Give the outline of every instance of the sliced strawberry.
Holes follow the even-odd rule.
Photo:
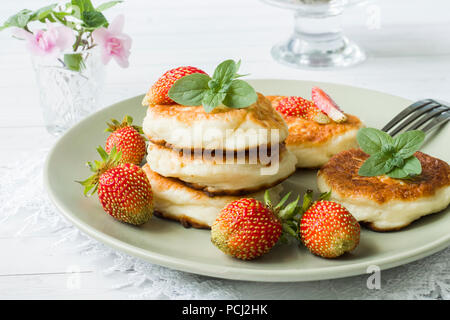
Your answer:
[[[334,121],[339,123],[347,120],[347,117],[338,106],[332,99],[332,98],[321,89],[317,87],[312,87],[312,99],[318,108],[327,115]]]
[[[307,120],[311,120],[322,124],[329,123],[330,119],[322,112],[317,107],[313,102],[305,99],[301,97],[294,96],[290,96],[282,99],[275,105],[275,109],[280,113],[285,116],[296,117],[300,117]]]

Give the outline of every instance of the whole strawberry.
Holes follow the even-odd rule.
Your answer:
[[[119,164],[121,153],[116,151],[115,146],[108,155],[100,146],[98,150],[104,162],[95,161],[87,163],[94,173],[91,177],[79,183],[85,187],[84,192],[85,195],[93,195],[98,189],[98,198],[104,210],[113,217],[120,221],[135,225],[140,225],[148,221],[153,216],[153,195],[150,183],[146,175],[140,167],[130,163]]]
[[[282,98],[275,107],[276,110],[284,116],[293,117],[299,117],[308,120],[314,121],[322,124],[329,123],[330,119],[322,112],[317,107],[313,102],[297,96],[290,96]]]
[[[187,75],[198,73],[206,74],[203,70],[190,66],[182,66],[170,70],[164,73],[152,86],[144,99],[143,104],[146,105],[157,105],[172,104],[175,102],[168,96],[168,92],[174,83],[179,79]]]
[[[122,163],[130,163],[138,165],[142,162],[146,154],[146,142],[144,138],[141,134],[142,133],[142,128],[138,126],[132,125],[133,118],[128,115],[124,117],[122,124],[113,118],[111,123],[107,123],[108,127],[105,131],[107,132],[111,132],[106,141],[105,150],[109,153],[112,149],[114,147],[121,152],[122,156],[119,162]]]
[[[356,219],[352,216],[346,208],[336,202],[324,200],[320,200],[312,205],[303,215],[300,221],[299,228],[299,235],[301,240],[304,244],[312,253],[325,258],[334,258],[351,251],[355,249],[359,243],[360,237],[360,226]]]
[[[250,260],[258,257],[268,252],[278,241],[282,235],[283,229],[288,230],[288,233],[295,236],[290,219],[296,214],[298,200],[287,205],[284,209],[280,210],[282,205],[289,195],[289,193],[276,207],[272,207],[267,192],[266,195],[266,204],[252,198],[245,198],[234,201],[230,203],[223,208],[213,224],[211,228],[211,240],[213,244],[225,253],[239,259],[246,260]]]

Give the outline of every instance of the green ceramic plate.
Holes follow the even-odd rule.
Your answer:
[[[45,169],[45,182],[51,198],[62,214],[77,227],[94,238],[114,248],[157,264],[179,270],[222,278],[261,281],[302,281],[343,277],[366,273],[369,266],[376,265],[383,269],[394,267],[422,258],[447,247],[450,243],[450,216],[448,207],[445,211],[418,220],[402,231],[387,233],[378,233],[367,230],[362,231],[360,244],[354,252],[337,259],[330,260],[317,257],[309,253],[306,248],[293,245],[279,245],[262,258],[249,262],[239,261],[223,254],[211,244],[209,230],[184,229],[179,223],[154,218],[142,227],[135,227],[116,221],[103,211],[96,197],[87,198],[83,196],[81,186],[73,181],[88,177],[89,171],[85,164],[87,160],[99,159],[94,147],[104,144],[106,137],[104,132],[105,122],[111,118],[121,119],[126,113],[132,115],[137,123],[141,122],[146,110],[141,105],[142,95],[117,103],[94,114],[82,121],[60,138],[49,154]],[[380,128],[400,110],[409,105],[411,101],[398,97],[370,90],[335,84],[303,81],[273,80],[252,80],[252,85],[263,94],[299,95],[309,97],[311,86],[318,85],[324,89],[339,102],[346,112],[359,116],[368,126]],[[450,158],[448,144],[450,125],[435,132],[427,138],[423,151],[448,162]],[[283,183],[286,189],[302,192],[307,188],[316,189],[315,170],[300,171]]]

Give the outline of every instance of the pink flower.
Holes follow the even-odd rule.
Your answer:
[[[23,29],[16,29],[13,34],[17,37],[27,40],[27,46],[31,53],[38,56],[51,55],[55,55],[71,46],[75,41],[75,36],[70,28],[62,25],[52,24],[47,21],[47,30],[39,30],[33,34]]]
[[[124,68],[128,67],[129,63],[128,58],[130,54],[130,50],[132,42],[132,39],[127,35],[122,32],[124,24],[124,15],[120,15],[115,18],[108,28],[100,28],[95,30],[92,34],[94,41],[101,47],[102,51],[102,60],[104,64],[107,64],[113,57],[119,65]]]

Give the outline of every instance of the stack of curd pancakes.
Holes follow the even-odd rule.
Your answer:
[[[272,108],[271,103],[264,95],[255,92],[255,101],[245,108],[231,108],[220,104],[208,113],[202,105],[190,106],[174,103],[157,104],[147,103],[153,99],[147,96],[154,94],[154,85],[144,100],[148,107],[143,123],[143,130],[149,141],[146,165],[144,169],[148,176],[154,193],[155,209],[160,216],[179,221],[184,225],[202,228],[209,228],[222,208],[228,203],[243,197],[262,198],[265,190],[271,189],[272,196],[276,197],[281,188],[279,184],[295,171],[296,157],[287,150],[284,142],[288,135],[288,128],[282,117]]]

